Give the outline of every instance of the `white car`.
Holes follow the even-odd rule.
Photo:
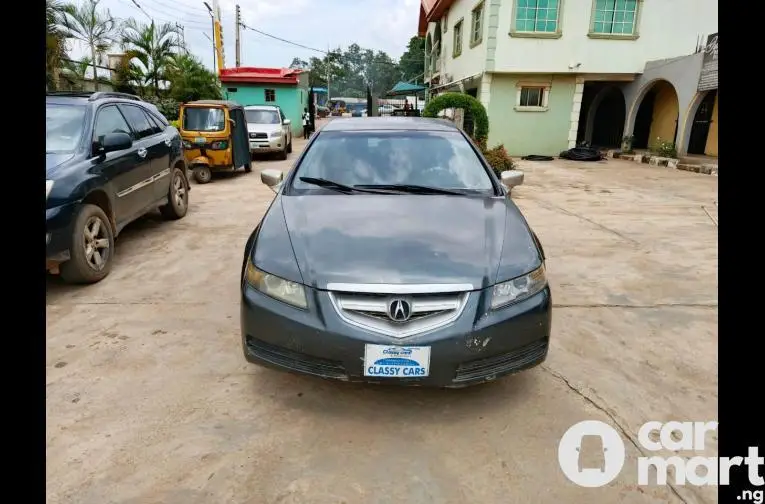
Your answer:
[[[291,121],[286,118],[280,107],[271,105],[244,106],[248,132],[250,153],[278,153],[281,159],[287,159],[288,154],[292,152],[292,142]]]
[[[395,109],[397,108],[392,105],[388,104],[383,104],[378,107],[379,113],[381,115],[391,115]]]

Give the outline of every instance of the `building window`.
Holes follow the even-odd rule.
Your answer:
[[[228,87],[226,92],[235,93],[239,90],[237,88],[233,87]]]
[[[472,11],[470,43],[471,48],[481,43],[482,39],[483,26],[482,21],[484,8],[484,4],[482,0]]]
[[[527,111],[543,111],[547,110],[549,97],[549,85],[529,83],[531,84],[523,84],[518,86],[516,105],[516,110]]]
[[[275,90],[273,89],[266,89],[264,90],[265,94],[265,102],[274,102],[276,101],[275,96]]]
[[[595,0],[595,5],[593,15],[592,32],[596,34],[617,35],[635,35],[635,31],[638,9],[638,0]]]
[[[453,57],[455,58],[461,55],[462,47],[463,19],[461,19],[454,25],[453,42]]]
[[[553,33],[558,32],[560,7],[560,0],[516,0],[515,17],[515,30],[518,32],[530,32]]]

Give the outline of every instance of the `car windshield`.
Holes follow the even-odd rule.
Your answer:
[[[225,114],[223,109],[217,108],[209,108],[189,107],[184,110],[183,125],[183,130],[194,131],[204,131],[208,132],[217,131],[223,131],[225,128]]]
[[[273,110],[246,110],[245,112],[246,118],[246,122],[254,124],[280,124],[280,117],[278,112]]]
[[[318,136],[298,167],[292,188],[299,190],[317,190],[317,186],[300,180],[301,177],[329,180],[346,186],[369,185],[414,185],[440,189],[485,193],[493,193],[494,187],[487,171],[469,143],[459,132],[405,131],[367,131],[363,132],[325,132]]]
[[[65,153],[74,151],[79,143],[84,129],[85,115],[86,110],[84,106],[78,105],[62,105],[46,104],[46,153]]]

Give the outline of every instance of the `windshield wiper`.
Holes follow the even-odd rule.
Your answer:
[[[466,193],[461,191],[417,185],[405,184],[386,184],[374,185],[370,184],[368,185],[355,185],[354,188],[363,189],[376,189],[397,191],[414,194],[449,195],[465,195]]]
[[[379,194],[389,194],[388,192],[375,190],[370,188],[370,189],[361,188],[357,186],[349,186],[323,178],[305,177],[300,177],[299,180],[306,183],[348,194],[356,192]]]

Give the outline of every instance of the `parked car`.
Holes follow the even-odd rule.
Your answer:
[[[367,117],[367,108],[365,103],[359,103],[357,104],[352,104],[347,107],[352,117]]]
[[[157,208],[166,219],[180,219],[187,214],[190,190],[179,132],[155,108],[135,96],[119,93],[98,92],[94,93],[49,93],[46,97],[46,269],[73,283],[92,283],[104,279],[111,270],[114,253],[114,239],[128,223]]]
[[[380,116],[387,115],[392,115],[395,109],[397,108],[392,105],[388,104],[383,104],[378,107],[379,114]]]
[[[339,380],[406,383],[458,387],[486,381],[538,365],[547,358],[552,306],[542,245],[479,150],[461,130],[442,119],[374,117],[364,120],[336,119],[312,136],[301,159],[285,178],[281,170],[263,170],[261,180],[276,191],[275,199],[246,242],[241,272],[241,333],[244,356],[248,362]]]
[[[280,107],[268,105],[259,105],[255,106],[245,106],[245,112],[251,153],[278,153],[281,159],[286,159],[288,154],[292,152],[292,142],[291,121],[286,118]]]

